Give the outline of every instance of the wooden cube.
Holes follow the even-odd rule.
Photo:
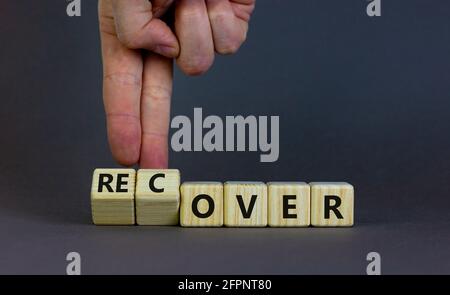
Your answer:
[[[344,182],[315,182],[310,183],[311,189],[311,225],[318,227],[345,227],[352,226],[354,222],[354,189],[352,185]]]
[[[234,227],[263,227],[267,226],[267,187],[265,183],[259,182],[226,182],[224,186],[224,222],[225,226]]]
[[[137,173],[136,196],[136,216],[137,224],[142,225],[177,225],[179,221],[180,194],[179,190],[180,182],[180,175],[179,170],[173,169],[160,170],[150,169],[140,169]]]
[[[268,225],[272,227],[306,227],[310,225],[310,187],[307,183],[301,182],[271,182],[267,184],[268,188]]]
[[[181,197],[180,220],[181,226],[188,227],[219,227],[223,226],[223,184],[220,182],[186,182],[181,185]]]
[[[97,225],[131,225],[135,224],[135,207],[134,203],[135,195],[135,175],[136,173],[134,169],[97,169],[94,171],[91,192],[91,205],[93,222]]]

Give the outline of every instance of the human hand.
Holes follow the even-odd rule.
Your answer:
[[[139,163],[142,168],[166,168],[168,164],[168,136],[173,75],[172,70],[172,61],[174,57],[182,71],[189,75],[197,75],[206,72],[213,63],[215,51],[221,54],[234,53],[245,40],[250,16],[254,8],[254,0],[153,0],[99,0],[99,21],[102,45],[103,70],[104,76],[103,89],[104,103],[107,120],[108,138],[112,153],[118,163],[128,166]],[[173,4],[175,7],[174,32],[161,18]]]

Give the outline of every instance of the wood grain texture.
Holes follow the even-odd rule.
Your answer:
[[[270,182],[267,184],[268,188],[268,225],[272,227],[306,227],[310,225],[310,187],[307,183],[301,182]]]
[[[223,184],[220,182],[186,182],[181,185],[180,225],[186,227],[219,227],[223,226]],[[209,196],[208,200],[201,195],[207,195]],[[197,216],[192,210],[198,210]],[[196,209],[193,209],[193,203],[195,199],[194,205]],[[209,202],[213,201],[213,207]]]
[[[224,185],[224,225],[230,227],[263,227],[267,226],[267,187],[265,183],[261,182],[226,182]],[[241,196],[245,210],[249,210],[252,196],[256,196],[256,200],[251,214],[248,218],[244,217],[242,210],[239,204],[237,196]]]
[[[318,227],[348,227],[353,225],[354,221],[354,189],[351,184],[343,182],[315,182],[310,183],[311,191],[311,225]],[[326,200],[325,201],[326,196],[335,196],[339,197],[341,204],[337,209],[342,218],[336,215],[333,210],[325,210]],[[336,205],[335,199],[329,202],[332,206]],[[327,211],[329,215],[327,219]]]
[[[135,207],[134,203],[135,195],[135,175],[136,173],[134,169],[96,169],[93,174],[93,178],[91,190],[91,200],[92,218],[95,225],[131,225],[135,224]],[[102,183],[108,183],[108,187],[104,185],[99,186],[100,179],[101,175],[104,178]],[[122,175],[119,182],[119,192],[117,192],[119,175]],[[108,177],[112,178],[112,182],[108,182]]]
[[[180,182],[180,174],[179,170],[175,169],[155,170],[157,169],[140,169],[137,173],[136,196],[136,220],[138,225],[178,225],[179,221],[180,194],[179,190]],[[164,190],[162,191],[153,191],[150,185],[150,180],[157,175],[162,175],[155,178],[153,185],[155,190]]]

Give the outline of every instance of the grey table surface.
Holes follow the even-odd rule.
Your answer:
[[[228,229],[189,229],[177,227],[96,227],[91,224],[89,197],[92,170],[97,167],[115,167],[107,143],[101,97],[101,65],[96,15],[96,1],[82,1],[82,17],[67,18],[65,1],[45,1],[7,0],[0,11],[0,107],[0,274],[65,274],[67,252],[75,251],[81,253],[83,274],[365,274],[367,252],[374,251],[381,253],[383,274],[450,274],[450,56],[450,2],[442,0],[413,0],[383,1],[382,17],[370,18],[365,13],[366,1],[282,1],[258,1],[248,40],[235,57],[218,57],[212,70],[204,77],[190,78],[176,71],[172,115],[192,115],[193,107],[202,107],[205,114],[224,115],[280,115],[280,159],[274,163],[260,163],[258,153],[171,153],[170,167],[181,169],[182,180],[257,180],[348,181],[356,187],[355,227],[342,229]]]

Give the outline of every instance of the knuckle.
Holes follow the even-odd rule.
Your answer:
[[[113,73],[106,74],[105,73],[104,78],[105,81],[109,81],[117,85],[132,86],[141,86],[142,84],[142,80],[141,76],[135,74],[130,72],[115,72]]]
[[[148,130],[150,131],[144,131],[143,134],[144,137],[156,139],[163,140],[167,139],[168,136],[168,132],[158,131],[154,131]]]
[[[99,27],[101,32],[106,34],[116,36],[116,30],[113,19],[114,18],[102,15],[99,18]]]
[[[226,24],[235,17],[231,14],[223,11],[211,11],[209,15],[210,21],[216,25],[222,25]]]
[[[124,122],[128,124],[127,125],[137,122],[135,121],[139,121],[139,117],[131,112],[110,112],[106,114],[106,115],[108,119],[119,121],[120,120],[123,125]],[[127,130],[129,129],[125,129],[123,130]]]
[[[125,32],[118,31],[117,33],[117,37],[122,44],[128,48],[133,49],[138,49],[139,47],[138,43],[139,35],[137,31],[125,33]]]
[[[158,85],[146,85],[143,90],[143,96],[149,97],[151,101],[160,101],[162,102],[170,100],[172,92],[169,88]]]
[[[179,10],[177,14],[177,18],[183,19],[183,20],[188,22],[193,21],[197,21],[198,19],[202,19],[204,16],[204,14],[202,10],[200,9],[196,9],[190,8],[192,9],[183,9]]]

